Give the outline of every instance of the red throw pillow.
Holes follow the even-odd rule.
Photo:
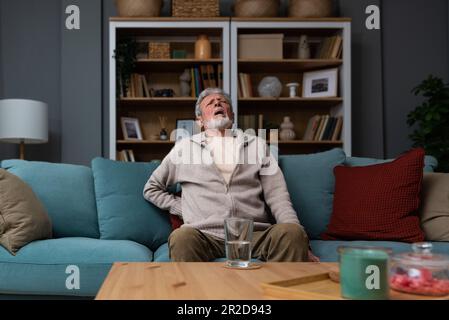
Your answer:
[[[178,228],[183,224],[183,220],[178,216],[171,214],[170,215],[170,221],[172,226],[172,230],[174,230]]]
[[[423,177],[424,155],[424,149],[413,149],[392,162],[362,167],[353,167],[337,166],[334,171],[336,181],[332,216],[326,232],[321,235],[323,240],[377,240],[411,242],[424,241],[424,234],[421,228],[417,212],[419,205],[421,185]]]

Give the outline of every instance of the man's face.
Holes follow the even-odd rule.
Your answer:
[[[224,96],[220,94],[211,94],[202,100],[200,105],[201,111],[201,115],[199,119],[206,128],[207,130],[207,124],[212,120],[217,120],[229,118],[233,122],[233,113],[231,107],[227,102]]]

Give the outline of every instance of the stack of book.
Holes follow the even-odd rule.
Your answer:
[[[239,73],[239,77],[238,94],[240,98],[245,98],[254,97],[253,89],[252,87],[250,75],[246,73]]]
[[[139,74],[133,73],[135,74],[131,74],[129,84],[127,88],[126,94],[123,93],[123,88],[124,87],[120,86],[120,97],[127,97],[131,98],[140,97],[151,97],[151,95],[148,87],[148,83],[145,75],[141,74]]]
[[[303,140],[308,141],[339,141],[341,134],[343,122],[343,118],[341,116],[337,117],[332,117],[329,115],[316,115],[309,119],[304,136],[303,135]]]
[[[209,64],[207,65],[196,66],[190,69],[191,75],[191,97],[198,97],[202,90],[209,88],[223,88],[223,69],[222,64],[218,64],[216,68],[212,65]]]
[[[327,37],[322,40],[321,43],[318,48],[315,55],[315,59],[340,59],[342,54],[342,46],[343,40],[341,36],[337,35],[338,36]]]
[[[129,162],[135,162],[135,158],[134,155],[133,150],[129,149],[123,149],[125,150],[117,151],[117,159],[118,161]]]

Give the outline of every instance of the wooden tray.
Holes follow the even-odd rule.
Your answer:
[[[331,272],[324,272],[318,274],[300,277],[287,280],[261,284],[265,295],[271,296],[284,299],[322,300],[341,300],[343,299],[340,294],[340,284],[336,281]]]
[[[262,288],[265,295],[277,298],[284,299],[315,300],[346,300],[341,296],[340,289],[340,284],[338,281],[339,274],[335,272],[324,272],[318,274],[300,277],[292,279],[268,283],[261,283]],[[436,297],[410,294],[402,293],[391,289],[390,294],[390,300],[449,300],[449,295]]]

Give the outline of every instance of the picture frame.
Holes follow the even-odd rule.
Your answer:
[[[185,129],[191,137],[195,132],[195,120],[191,119],[177,119],[176,122],[176,134],[175,141],[177,141],[185,137],[186,137],[185,133],[179,129]]]
[[[124,139],[127,140],[143,140],[143,138],[138,118],[121,117],[121,125]]]
[[[302,96],[306,98],[334,97],[337,97],[338,83],[338,68],[329,69],[309,72],[304,72],[303,77]]]

